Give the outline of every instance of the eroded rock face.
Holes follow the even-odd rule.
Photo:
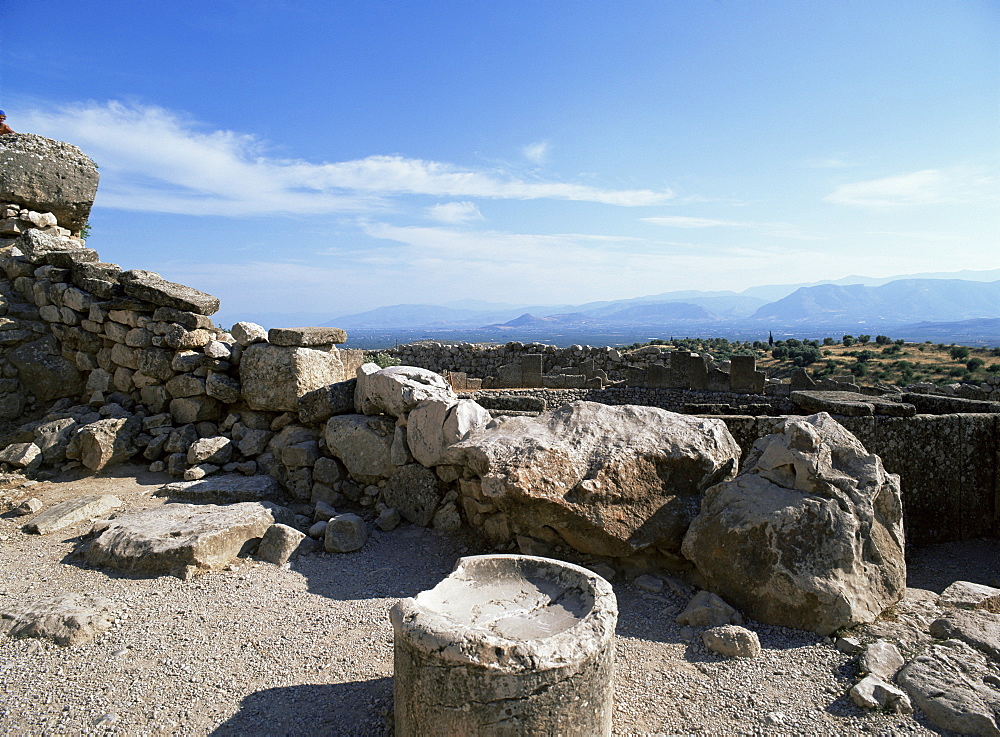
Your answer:
[[[18,370],[20,380],[27,391],[41,401],[50,401],[58,398],[78,395],[83,390],[84,384],[82,376],[76,366],[62,355],[58,341],[52,336],[47,336],[20,346],[11,353],[10,361]]]
[[[114,621],[112,613],[114,606],[112,601],[103,596],[71,593],[40,598],[15,611],[0,613],[0,620],[8,620],[6,623],[0,621],[0,631],[7,628],[2,625],[7,624],[10,628],[7,634],[11,637],[32,637],[50,639],[60,645],[69,646],[84,644],[93,640],[95,636],[111,627]]]
[[[136,444],[136,438],[141,428],[141,421],[137,418],[109,418],[82,426],[70,443],[67,454],[75,458],[79,458],[84,466],[94,471],[98,471],[136,455],[139,449]]]
[[[376,364],[366,364],[357,370],[357,383],[355,391],[355,404],[357,411],[366,415],[387,414],[397,418],[415,408],[421,401],[429,399],[458,399],[445,378],[434,372],[426,369],[409,366],[394,366],[379,370]]]
[[[828,634],[841,627],[870,622],[902,596],[906,585],[899,476],[886,473],[878,456],[868,453],[856,438],[824,412],[810,417],[787,419],[774,434],[758,440],[738,477],[707,490],[701,509],[684,538],[683,554],[696,565],[706,587],[758,621]]]
[[[94,539],[86,553],[86,560],[93,565],[107,566],[128,572],[156,574],[176,572],[189,566],[209,570],[219,569],[257,544],[275,520],[270,510],[260,503],[247,502],[223,506],[209,505],[170,504],[122,516],[114,520]]]
[[[457,400],[446,398],[424,400],[410,412],[407,419],[406,438],[409,450],[417,461],[427,467],[438,465],[442,462],[444,451],[452,444],[466,437],[473,431],[488,424],[491,420],[489,412],[472,400]]]
[[[78,147],[32,134],[18,133],[0,137],[0,201],[16,203],[29,208],[53,213],[61,226],[77,233],[87,221],[96,192],[99,178],[97,167]]]
[[[547,527],[580,552],[619,558],[654,545],[664,553],[677,555],[686,528],[697,512],[705,488],[734,476],[741,450],[722,421],[678,414],[651,407],[575,402],[536,418],[518,417],[482,428],[449,448],[444,455],[444,463],[466,466],[482,478],[483,493],[506,514],[513,534],[552,536]]]
[[[366,483],[373,483],[392,475],[395,469],[391,461],[391,447],[395,426],[391,419],[380,417],[366,417],[362,415],[339,415],[328,420],[325,430],[325,439],[330,453],[341,459],[352,477]]]

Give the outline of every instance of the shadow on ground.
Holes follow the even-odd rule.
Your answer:
[[[238,711],[211,734],[222,736],[230,736],[254,734],[289,735],[353,735],[362,736],[387,734],[392,705],[392,678],[384,677],[370,680],[326,685],[307,684],[267,689],[249,694],[241,703]]]

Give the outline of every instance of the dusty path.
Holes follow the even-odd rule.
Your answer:
[[[386,733],[391,708],[392,634],[386,613],[396,599],[431,587],[451,570],[458,556],[478,552],[465,541],[407,524],[390,533],[375,532],[363,550],[349,555],[313,554],[282,568],[250,558],[230,570],[202,575],[186,582],[173,577],[129,578],[87,568],[74,554],[88,523],[43,537],[24,535],[21,518],[0,517],[0,609],[48,592],[99,592],[116,602],[120,616],[114,627],[90,644],[69,648],[36,640],[0,638],[0,734],[284,734],[377,735]],[[616,734],[940,734],[923,719],[861,712],[845,694],[856,676],[852,661],[820,636],[750,623],[760,636],[765,654],[753,661],[727,661],[705,650],[695,632],[683,629],[672,620],[688,601],[683,592],[650,593],[616,580],[619,608]],[[957,578],[996,585],[1000,580],[996,540],[941,546],[914,552],[910,584],[939,591]],[[84,493],[116,493],[132,510],[164,502],[149,493],[170,479],[133,467],[120,467],[113,477],[39,483],[32,491],[47,504]]]

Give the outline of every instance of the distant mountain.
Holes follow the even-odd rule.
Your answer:
[[[900,326],[895,329],[893,336],[909,341],[919,341],[929,340],[936,342],[957,343],[963,345],[987,345],[996,346],[1000,345],[1000,317],[996,318],[980,318],[968,320],[947,322],[923,322]]]
[[[1000,281],[980,282],[952,279],[903,279],[876,286],[827,284],[797,289],[793,294],[761,307],[753,314],[753,318],[784,323],[810,323],[815,324],[851,322],[902,324],[923,321],[951,321],[1000,316]]]

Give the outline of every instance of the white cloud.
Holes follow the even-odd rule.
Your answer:
[[[430,217],[441,222],[453,224],[465,223],[484,219],[482,214],[474,203],[467,201],[436,204],[427,209]]]
[[[362,159],[319,164],[308,161],[267,157],[264,144],[254,136],[230,131],[205,131],[196,123],[163,108],[111,102],[29,111],[21,116],[24,128],[77,144],[100,165],[103,180],[98,202],[102,207],[157,212],[232,215],[269,214],[277,210],[290,213],[369,212],[387,206],[387,199],[404,195],[512,199],[553,199],[591,202],[621,206],[643,206],[663,203],[674,195],[668,191],[606,189],[567,182],[528,180],[503,170],[473,170],[448,163],[391,155],[373,155]]]
[[[997,178],[963,169],[944,170],[927,169],[911,173],[840,185],[823,200],[837,204],[878,209],[955,203],[978,204],[997,201]]]
[[[522,148],[522,152],[525,158],[536,164],[543,164],[548,158],[549,141],[538,141],[530,144]]]

